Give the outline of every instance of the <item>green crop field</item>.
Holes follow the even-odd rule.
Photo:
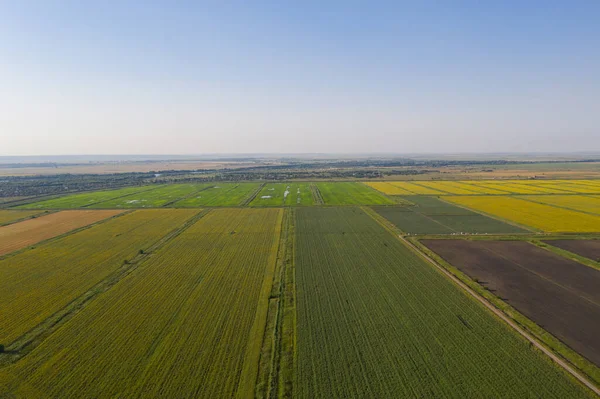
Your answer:
[[[355,182],[321,182],[316,184],[326,206],[327,205],[387,205],[396,204],[393,200],[389,198],[372,188],[364,184]]]
[[[170,185],[164,185],[149,191],[145,191],[91,205],[90,208],[131,208],[160,207],[165,206],[192,195],[209,186],[206,184],[172,184]]]
[[[412,252],[395,237],[359,208],[301,208],[296,211],[296,236],[297,332],[295,396],[299,398],[410,397],[538,397],[569,398],[586,397],[586,392],[568,378],[546,358],[459,289],[444,276]]]
[[[260,185],[259,183],[215,183],[185,199],[176,202],[171,206],[178,207],[190,207],[213,206],[239,206],[250,196],[257,190]]]
[[[523,233],[527,231],[515,226],[442,201],[434,197],[414,196],[404,198],[411,201],[414,206],[387,206],[373,207],[374,210],[404,232],[411,234],[451,234],[455,233],[488,234],[506,234]]]
[[[69,195],[49,200],[27,204],[18,207],[16,208],[39,209],[64,209],[86,207],[105,201],[119,198],[137,193],[155,189],[159,186],[137,186],[135,187],[131,187],[113,190],[92,192]]]
[[[144,249],[181,224],[198,212],[197,210],[143,210],[115,218],[101,224],[13,256],[0,260],[0,344],[8,345],[12,342],[98,283],[120,267],[126,259],[130,259],[136,255],[140,249]]]
[[[314,200],[309,183],[269,183],[264,186],[249,205],[252,206],[291,206],[314,205]]]
[[[282,209],[214,209],[151,256],[140,268],[75,316],[21,361],[0,371],[0,396],[8,391],[8,395],[26,396],[32,391],[45,398],[86,397],[119,397],[210,398],[253,397],[254,389],[281,224]]]

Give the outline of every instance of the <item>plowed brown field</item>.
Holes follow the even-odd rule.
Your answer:
[[[543,242],[556,247],[579,255],[596,261],[600,261],[600,240],[547,240]]]

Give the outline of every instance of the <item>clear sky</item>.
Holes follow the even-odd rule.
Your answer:
[[[0,155],[99,154],[151,154],[357,152],[426,152],[583,151],[600,150],[600,0],[440,1],[169,1],[0,1]]]

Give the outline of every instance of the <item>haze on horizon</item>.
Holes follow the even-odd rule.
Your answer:
[[[434,2],[303,2],[287,6],[277,2],[162,2],[150,1],[60,2],[52,0],[0,3],[0,143],[0,155],[275,153],[383,153],[554,152],[600,150],[600,1],[531,1],[479,2],[474,1]]]

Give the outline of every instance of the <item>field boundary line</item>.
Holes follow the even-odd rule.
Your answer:
[[[248,342],[246,348],[235,395],[237,397],[243,397],[250,392],[255,395],[260,368],[260,363],[264,341],[266,337],[266,329],[268,324],[269,308],[271,296],[277,268],[279,249],[281,242],[283,225],[284,211],[281,207],[278,211],[274,241],[271,248],[267,263],[264,269],[264,274],[256,307],[256,311],[252,325],[248,335]]]
[[[315,182],[311,182],[310,184],[310,188],[313,198],[315,205],[325,205],[322,196],[318,187]]]
[[[597,307],[600,307],[600,305],[594,301],[586,297],[579,294],[574,290],[568,287],[564,286],[557,282],[551,279],[546,277],[539,273],[529,269],[520,263],[518,262],[512,261],[503,254],[488,248],[484,248],[484,250],[498,257],[503,259],[509,263],[514,265],[528,273],[532,274],[545,281],[567,291]]]
[[[569,211],[581,213],[596,217],[600,217],[600,214],[581,210],[579,210],[565,206],[537,201],[533,199],[529,198],[517,197],[517,199],[520,199],[534,203],[536,203],[542,205],[550,206],[555,208],[567,210]],[[575,197],[580,196],[584,196],[586,195],[576,194],[578,195],[572,195]],[[562,196],[564,194],[552,194],[554,195],[558,195]]]
[[[261,348],[255,386],[255,397],[266,398],[270,397],[272,386],[276,384],[277,378],[279,356],[281,319],[283,277],[286,264],[286,257],[287,241],[289,237],[289,218],[290,212],[289,208],[283,208],[275,268],[272,280],[271,291],[269,295],[268,310]]]
[[[240,202],[239,206],[242,207],[248,207],[249,205],[256,197],[262,190],[266,184],[266,183],[263,182],[252,192],[244,199]]]
[[[517,323],[482,297],[457,277],[436,262],[426,254],[419,250],[414,244],[410,242],[402,236],[397,237],[415,253],[432,265],[439,271],[445,275],[453,282],[471,296],[483,305],[495,315],[507,324],[538,349],[550,358],[550,359],[585,386],[591,390],[600,397],[600,389],[593,383],[575,369],[565,360],[554,354],[550,348],[540,342],[533,336],[517,325]]]
[[[410,183],[414,184],[419,187],[429,190],[437,191],[440,193],[438,194],[422,194],[420,195],[434,196],[445,195],[443,194],[452,195],[457,195],[451,193],[446,190],[429,187],[420,183],[421,182],[425,182],[425,183],[429,182],[433,182],[433,180],[431,181],[410,181]]]
[[[183,201],[197,194],[210,188],[212,187],[208,184],[206,187],[200,188],[200,189],[189,194],[183,197],[178,198],[168,202],[159,207],[160,208],[168,208],[177,203],[178,202]]]
[[[170,241],[186,230],[207,214],[211,209],[203,209],[188,219],[181,225],[173,229],[161,237],[144,251],[139,253],[133,258],[124,262],[122,266],[87,291],[41,322],[29,331],[6,346],[8,356],[3,359],[0,353],[0,369],[16,362],[23,358],[40,344],[48,336],[60,327],[93,301],[96,297],[109,290],[123,279],[135,272],[146,259]]]
[[[57,236],[49,238],[45,240],[40,241],[36,243],[6,254],[0,256],[0,261],[1,261],[9,257],[15,256],[19,254],[46,244],[53,241],[58,240],[79,232],[93,227],[107,222],[112,219],[127,215],[135,211],[136,210],[125,210],[120,213],[106,218],[85,226],[80,227]],[[48,215],[51,214],[60,212],[61,211],[49,212]],[[76,209],[65,209],[65,211],[74,210],[78,210]]]
[[[33,219],[49,215],[58,212],[57,210],[40,210],[40,212],[39,213],[28,216],[18,219],[0,224],[0,227],[3,227],[18,223],[32,219]],[[30,212],[27,210],[15,210],[17,209],[13,210],[17,212],[19,211]],[[7,211],[11,209],[3,209],[2,207],[1,211]]]
[[[543,241],[536,238],[532,238],[529,242],[534,245],[542,249],[546,250],[564,258],[575,261],[588,267],[598,270],[600,270],[600,262],[595,261],[592,259],[587,258],[583,256],[569,251],[555,246],[544,241],[553,241],[551,240],[547,240]]]

